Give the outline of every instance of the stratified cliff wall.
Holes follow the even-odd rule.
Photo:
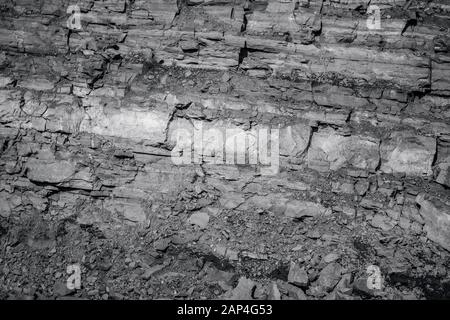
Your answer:
[[[1,0],[0,9],[0,291],[2,297],[19,296],[34,298],[71,295],[94,298],[205,298],[228,297],[241,298],[348,299],[364,297],[399,298],[450,297],[446,280],[450,246],[450,5],[447,1],[365,0],[146,0],[65,1],[55,0]],[[264,128],[279,128],[280,169],[276,174],[264,174],[262,165],[220,165],[204,162],[176,165],[171,158],[175,134],[180,128],[192,133],[200,128],[213,129],[233,128],[248,131]],[[80,263],[82,271],[82,288],[73,293],[65,289],[66,265]],[[366,287],[366,267],[379,266],[384,281],[381,291]],[[368,28],[368,5],[381,9],[380,29]],[[71,4],[79,7],[81,28],[68,28],[78,23],[66,13]]]

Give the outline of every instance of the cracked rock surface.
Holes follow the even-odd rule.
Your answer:
[[[0,299],[345,299],[450,299],[450,6],[446,0],[260,0],[79,0],[81,29],[67,29],[69,0],[3,0],[0,4]],[[269,127],[280,129],[280,168],[276,174],[264,174],[264,166],[251,164],[215,164],[205,160],[177,166],[172,160],[176,130],[238,129],[247,132]],[[80,265],[82,287],[71,290],[66,286],[68,265]],[[381,8],[381,29],[371,30],[366,25],[368,4]],[[371,288],[368,266],[380,271],[381,288]],[[213,146],[218,142],[206,139],[205,144]],[[226,141],[225,152],[235,146]],[[203,158],[194,148],[194,158]]]

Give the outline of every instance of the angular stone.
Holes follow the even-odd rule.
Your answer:
[[[76,172],[74,163],[69,161],[64,160],[60,161],[54,160],[49,160],[31,159],[26,163],[27,173],[27,177],[32,181],[48,183],[60,183],[65,181],[71,178]]]
[[[431,168],[436,151],[436,141],[434,138],[421,136],[408,132],[395,132],[390,135],[390,138],[382,143],[380,151],[381,151],[382,164],[380,169],[386,173],[403,173],[414,176],[428,176],[432,175],[432,170]]]
[[[196,51],[199,49],[199,45],[197,41],[192,39],[190,40],[184,40],[179,43],[180,48],[184,51]]]
[[[304,124],[297,124],[290,126],[286,127],[280,130],[280,155],[296,157],[302,154],[306,149],[309,143],[310,139],[311,131],[311,126]]]
[[[323,257],[323,262],[328,264],[329,263],[333,262],[339,259],[340,256],[336,253],[331,253],[327,254],[327,255]]]
[[[20,103],[20,95],[12,91],[8,90],[0,90],[0,120],[2,123],[17,120],[21,112]],[[3,130],[3,125],[2,128]]]
[[[319,285],[320,286],[324,288],[325,290],[330,291],[335,287],[341,278],[341,273],[342,267],[337,263],[329,263],[325,268],[320,271],[319,277],[317,281]]]
[[[356,292],[361,293],[365,295],[371,296],[375,296],[375,290],[369,288],[367,284],[368,280],[368,278],[366,277],[360,277],[355,280],[353,284],[353,288]]]
[[[233,193],[229,192],[222,196],[219,201],[220,203],[223,208],[228,209],[234,209],[240,206],[245,200],[245,198],[241,196],[241,195],[237,193]]]
[[[281,294],[279,290],[276,282],[272,282],[269,286],[269,297],[268,295],[269,300],[281,300]]]
[[[429,197],[424,194],[420,194],[416,197],[416,201],[420,206],[420,214],[423,218],[425,222],[424,230],[426,233],[427,238],[435,242],[450,252],[450,207],[436,198]]]
[[[291,262],[291,263],[288,276],[288,282],[298,286],[301,287],[305,287],[307,286],[309,281],[307,272],[304,268],[300,268],[300,266],[293,262]]]
[[[145,221],[147,216],[144,210],[140,204],[136,202],[130,201],[123,199],[106,199],[103,205],[106,210],[120,214],[125,219],[131,222],[136,223],[141,223]]]
[[[51,132],[74,133],[78,132],[82,121],[85,116],[84,110],[74,103],[58,105],[56,107],[47,109],[43,117],[47,120],[46,122],[45,129]],[[36,127],[37,130],[40,129]]]
[[[388,231],[392,229],[396,224],[392,219],[384,215],[380,214],[376,214],[372,219],[371,221],[371,225],[376,228],[382,229],[384,231]]]
[[[379,163],[379,141],[378,139],[356,135],[350,136],[343,136],[330,129],[326,129],[313,134],[310,147],[308,151],[308,166],[312,169],[325,172],[330,170],[334,171],[348,165],[358,168],[368,170],[375,170]]]
[[[198,212],[191,215],[188,220],[188,223],[196,225],[203,229],[207,227],[209,220],[209,216],[206,212],[200,211],[202,212]]]
[[[269,195],[270,196],[262,196],[256,195],[250,198],[249,198],[247,202],[249,205],[250,206],[258,208],[262,210],[267,210],[267,211],[272,207],[275,200]]]
[[[370,184],[367,180],[359,180],[354,186],[357,193],[357,194],[362,196],[365,195],[369,188]]]
[[[13,83],[15,81],[12,78],[3,76],[0,75],[0,88],[6,87],[7,86]]]
[[[145,108],[124,108],[116,110],[100,106],[95,106],[87,110],[87,115],[80,124],[80,131],[85,132],[108,136],[112,136],[140,140],[146,140],[153,144],[164,143],[166,136],[166,129],[170,116],[169,111],[149,110]]]
[[[284,213],[287,217],[294,218],[301,218],[306,216],[313,217],[318,216],[327,212],[327,209],[320,204],[306,201],[292,200],[286,203],[286,208]]]
[[[165,266],[160,264],[158,265],[157,265],[147,268],[142,275],[142,277],[144,280],[148,280],[156,273],[162,270]]]
[[[332,191],[336,193],[340,193],[353,194],[355,190],[354,185],[353,183],[345,182],[342,183],[338,182],[333,182],[332,185]]]
[[[277,281],[277,283],[279,287],[283,292],[288,294],[290,299],[291,298],[297,300],[307,300],[307,297],[302,289],[294,285],[281,281]]]
[[[445,186],[450,187],[450,163],[440,163],[438,167],[439,167],[439,172],[437,177],[436,178],[436,182]]]
[[[160,239],[156,241],[153,244],[153,248],[154,246],[155,250],[164,252],[165,251],[166,251],[169,246],[171,242],[171,239],[169,238],[165,238],[167,239]]]
[[[74,291],[67,288],[67,284],[63,281],[58,281],[54,284],[53,291],[55,295],[61,297],[69,295],[73,293]]]
[[[3,191],[1,192],[0,193],[0,216],[4,218],[8,218],[10,216],[11,212],[11,202],[10,202],[8,193]]]
[[[227,300],[252,300],[252,294],[254,289],[256,285],[257,284],[253,281],[242,276],[239,280],[238,284],[226,297]]]
[[[206,277],[209,282],[223,283],[227,285],[231,285],[235,277],[235,273],[219,270],[215,268],[211,267],[207,269],[207,273]]]
[[[163,24],[170,24],[173,20],[178,10],[177,4],[177,0],[156,0],[150,1],[142,0],[138,0],[134,2],[134,9],[132,12],[138,16],[137,12],[141,10],[150,15],[152,21],[153,20]],[[143,19],[143,24],[149,20]]]

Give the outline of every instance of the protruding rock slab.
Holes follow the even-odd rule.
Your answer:
[[[450,163],[442,163],[440,164],[439,165],[439,171],[438,175],[436,179],[436,182],[445,186],[450,187]]]
[[[431,168],[436,150],[436,139],[431,137],[420,136],[410,132],[393,132],[388,140],[384,141],[381,146],[381,155],[382,161],[381,170],[386,173],[403,173],[414,176],[420,176],[422,175],[429,176],[433,173]]]
[[[291,156],[295,157],[301,155],[306,149],[310,140],[311,131],[311,127],[305,124],[297,124],[295,125],[289,126],[280,130],[280,154],[286,156]]]
[[[428,238],[433,241],[440,245],[445,249],[450,251],[450,207],[439,200],[434,198],[428,198],[423,194],[419,194],[416,199],[416,201],[420,206],[420,215],[424,218],[425,222],[424,230],[426,233]]]
[[[253,291],[256,285],[257,284],[253,281],[242,276],[239,280],[238,284],[232,291],[227,293],[225,298],[229,300],[251,300]]]
[[[362,169],[369,170],[375,170],[379,163],[379,140],[371,137],[364,137],[359,135],[347,136],[340,135],[335,131],[330,129],[328,130],[323,130],[313,134],[310,148],[308,152],[308,166],[312,169],[324,172],[331,170],[337,170],[345,166],[351,166]]]

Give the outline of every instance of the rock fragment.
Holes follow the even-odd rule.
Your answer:
[[[305,287],[307,286],[309,281],[307,272],[304,268],[293,262],[291,262],[291,263],[288,276],[288,282],[300,287]]]
[[[319,277],[317,281],[318,285],[324,288],[325,290],[330,291],[335,287],[341,278],[341,273],[342,267],[337,263],[330,263],[324,268],[323,268],[319,274]]]
[[[420,206],[420,214],[423,218],[425,222],[424,232],[426,232],[426,236],[431,240],[437,243],[450,252],[450,207],[438,199],[426,195],[422,193],[416,197],[416,201]]]
[[[381,146],[381,155],[382,159],[381,170],[387,173],[404,173],[408,175],[427,176],[432,174],[431,166],[436,152],[436,140],[431,137],[420,136],[409,132],[393,132],[388,140],[384,141]]]
[[[236,287],[230,292],[226,294],[226,299],[229,300],[252,300],[253,291],[256,286],[255,282],[247,278],[243,277],[241,277]]]
[[[198,212],[191,215],[188,220],[188,223],[199,226],[202,229],[206,228],[208,224],[209,220],[209,216],[208,213],[201,211],[202,212]]]

